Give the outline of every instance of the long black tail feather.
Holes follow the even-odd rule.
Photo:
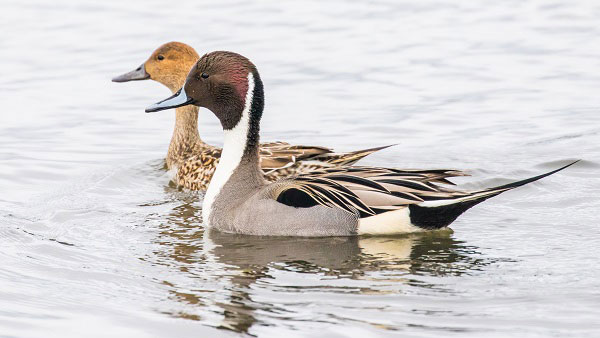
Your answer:
[[[467,210],[476,205],[490,198],[498,195],[504,192],[544,178],[565,169],[580,161],[578,160],[567,165],[544,174],[503,185],[475,192],[469,195],[446,200],[439,200],[409,205],[411,223],[419,227],[429,230],[437,229],[445,227],[452,223],[455,219]]]

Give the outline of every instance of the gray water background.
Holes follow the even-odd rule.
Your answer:
[[[600,4],[596,1],[255,1],[27,1],[3,0],[0,5],[0,300],[0,337],[205,337],[247,334],[269,337],[404,336],[539,337],[600,335],[600,274],[598,270],[600,232]],[[464,188],[480,188],[531,176],[581,158],[582,162],[564,172],[485,202],[457,220],[450,231],[394,238],[265,239],[205,232],[201,222],[201,196],[170,187],[163,163],[175,116],[171,111],[144,115],[143,108],[171,94],[154,81],[114,84],[110,78],[139,66],[159,44],[174,40],[187,42],[201,53],[225,49],[247,55],[258,67],[266,87],[266,109],[262,125],[262,139],[331,146],[342,151],[397,142],[398,146],[369,157],[363,164],[420,168],[454,168],[471,171],[472,177],[455,180]],[[200,134],[209,144],[222,145],[221,131],[214,116],[204,109],[200,115]]]

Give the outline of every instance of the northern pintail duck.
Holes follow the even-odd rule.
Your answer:
[[[204,198],[203,219],[208,226],[226,232],[257,235],[308,236],[342,236],[372,234],[376,235],[409,233],[442,228],[447,226],[466,210],[489,198],[560,171],[573,163],[545,174],[497,187],[467,192],[447,188],[436,184],[426,177],[436,172],[409,172],[384,168],[351,166],[320,170],[271,183],[265,182],[259,163],[259,127],[264,105],[263,84],[256,68],[246,57],[230,52],[219,51],[204,55],[190,71],[184,86],[172,96],[147,108],[148,112],[189,105],[206,107],[218,117],[224,131],[224,147],[220,162]],[[438,172],[441,178],[452,176],[449,172]]]
[[[203,142],[199,135],[198,126],[198,106],[189,105],[176,108],[176,117],[174,130],[169,147],[166,159],[167,168],[175,172],[174,182],[183,187],[193,190],[205,190],[218,164],[222,149]],[[355,163],[369,154],[387,147],[380,147],[345,153],[337,153],[327,147],[313,146],[293,145],[283,142],[262,143],[259,148],[260,157],[260,164],[266,179],[270,181],[311,170]],[[157,48],[146,61],[134,70],[111,79],[115,82],[124,82],[151,79],[164,85],[174,93],[182,87],[189,71],[199,58],[195,50],[188,45],[178,42],[169,42]]]

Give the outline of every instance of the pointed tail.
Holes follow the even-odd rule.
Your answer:
[[[468,209],[488,199],[504,192],[541,179],[565,169],[580,161],[578,160],[567,165],[544,174],[503,185],[474,192],[459,197],[426,201],[419,204],[414,204],[409,206],[411,223],[419,227],[430,230],[442,228],[447,226]]]
[[[342,166],[351,165],[355,164],[358,161],[371,154],[380,150],[388,148],[395,145],[395,144],[360,150],[346,153],[328,154],[318,158],[320,160],[322,160],[331,164]]]

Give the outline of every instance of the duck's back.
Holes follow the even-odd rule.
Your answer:
[[[260,165],[266,181],[273,182],[282,179],[312,172],[319,170],[331,169],[343,164],[352,163],[361,159],[368,155],[385,147],[372,148],[346,153],[335,153],[330,149],[322,147],[302,146],[297,146],[282,142],[261,143],[260,152]],[[191,146],[170,149],[167,159],[167,167],[176,172],[174,180],[177,185],[192,190],[206,190],[218,165],[223,149],[202,142],[198,142]]]

